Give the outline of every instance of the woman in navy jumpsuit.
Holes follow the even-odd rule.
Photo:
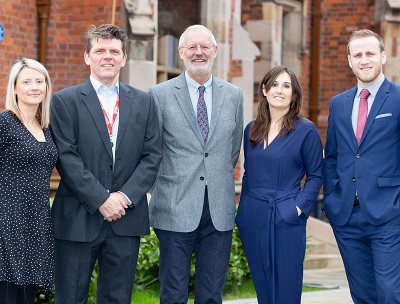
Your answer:
[[[306,244],[306,221],[317,198],[322,184],[322,144],[318,133],[313,123],[301,116],[302,93],[296,76],[292,70],[283,66],[272,68],[264,77],[259,87],[260,101],[256,120],[248,124],[244,132],[245,170],[242,183],[242,189],[239,208],[236,220],[256,291],[259,304],[297,304],[301,302],[301,296],[303,273],[303,266]]]

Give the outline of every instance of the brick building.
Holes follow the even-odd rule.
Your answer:
[[[85,30],[90,24],[114,23],[124,28],[129,35],[128,62],[121,76],[122,80],[144,90],[157,83],[178,75],[183,69],[177,54],[177,38],[188,25],[198,23],[204,24],[214,32],[219,45],[219,52],[214,65],[214,74],[243,88],[245,99],[245,123],[253,118],[256,110],[258,82],[268,69],[275,65],[284,64],[294,69],[298,76],[304,93],[303,114],[316,124],[324,141],[330,97],[357,84],[347,62],[346,46],[348,37],[353,30],[367,28],[377,31],[384,39],[388,60],[383,72],[391,80],[400,83],[400,55],[398,49],[400,45],[400,1],[396,0],[173,0],[26,0],[13,1],[0,0],[0,22],[4,29],[4,38],[0,44],[0,108],[4,101],[7,75],[13,60],[23,56],[38,59],[48,68],[54,87],[54,91],[82,82],[87,79],[89,72],[83,60]]]

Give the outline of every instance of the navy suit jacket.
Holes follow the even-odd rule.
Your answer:
[[[400,87],[385,79],[378,92],[369,113],[360,143],[360,145],[357,144],[351,121],[352,108],[357,88],[353,88],[336,96],[331,99],[329,114],[324,163],[324,196],[323,209],[332,224],[345,225],[350,217],[356,192],[359,198],[361,211],[365,217],[371,224],[378,225],[386,222],[400,214],[399,196],[400,192]]]
[[[137,236],[149,233],[149,225],[148,206],[146,194],[154,182],[161,157],[161,141],[159,133],[157,116],[153,100],[149,94],[120,83],[120,99],[119,124],[114,165],[113,163],[112,150],[107,128],[97,95],[89,79],[85,83],[62,90],[53,96],[51,108],[51,125],[55,142],[59,151],[59,160],[57,166],[61,179],[52,209],[52,214],[56,239],[85,242],[93,241],[98,235],[104,219],[98,209],[109,197],[109,193],[121,191],[135,204],[135,208],[128,208],[125,215],[116,221],[110,222],[115,233],[122,236]]]

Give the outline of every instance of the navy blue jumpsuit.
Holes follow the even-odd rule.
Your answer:
[[[248,124],[244,132],[244,172],[240,202],[236,221],[256,291],[259,304],[297,304],[301,302],[301,296],[303,273],[303,266],[306,244],[306,225],[307,219],[317,199],[322,183],[322,145],[318,132],[313,124],[308,120],[301,118],[295,122],[295,129],[286,136],[276,137],[265,150],[263,142],[253,147],[249,140],[249,134],[252,122]],[[298,216],[296,206],[302,210],[302,214]],[[302,182],[306,175],[305,183]]]

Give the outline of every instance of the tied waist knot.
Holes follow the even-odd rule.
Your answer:
[[[253,189],[249,189],[247,195],[255,199],[263,201],[268,202],[269,206],[272,208],[277,204],[292,198],[296,197],[300,191],[301,190],[294,190],[290,191],[284,190],[279,190],[263,188],[257,188]]]
[[[296,197],[300,191],[299,189],[290,191],[284,190],[286,191],[272,189],[260,188],[255,189],[249,189],[247,195],[255,199],[263,201],[269,204],[269,206],[272,210],[269,214],[268,221],[267,219],[268,225],[267,229],[264,228],[260,233],[261,234],[260,249],[262,256],[262,262],[265,273],[271,283],[271,295],[272,303],[276,303],[275,286],[276,271],[275,266],[275,222],[277,210],[277,204]],[[272,275],[269,278],[268,274]]]

